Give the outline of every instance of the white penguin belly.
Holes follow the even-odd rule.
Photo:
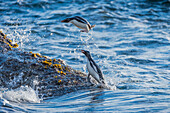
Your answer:
[[[71,23],[75,25],[77,27],[81,29],[87,29],[88,31],[88,27],[87,24],[82,23],[75,20],[71,20]]]
[[[87,69],[90,75],[94,77],[95,79],[99,79],[97,80],[100,81],[99,76],[91,66],[89,61],[87,61],[87,66],[86,64],[87,68]]]

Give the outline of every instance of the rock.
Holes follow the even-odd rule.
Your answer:
[[[44,95],[44,98],[61,95],[78,90],[83,89],[87,89],[92,87],[91,84],[88,84],[86,79],[87,75],[79,71],[77,71],[73,69],[69,66],[63,63],[64,62],[60,59],[50,59],[37,53],[27,52],[25,52],[19,49],[17,44],[12,44],[12,42],[6,35],[1,32],[0,33],[0,87],[2,88],[15,89],[19,87],[27,85],[33,88],[38,91],[39,95]],[[37,81],[37,84],[34,83],[34,81]]]

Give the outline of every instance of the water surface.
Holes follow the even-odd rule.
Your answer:
[[[69,1],[59,0],[1,0],[0,3],[0,30],[9,36],[13,41],[18,43],[23,51],[30,51],[51,57],[52,58],[60,58],[73,68],[87,73],[85,65],[86,63],[86,57],[79,51],[82,49],[90,50],[93,58],[100,67],[104,74],[108,84],[115,84],[117,88],[116,90],[82,90],[46,100],[38,97],[33,89],[23,86],[16,91],[2,90],[0,94],[0,112],[9,112],[13,111],[22,112],[42,112],[87,111],[100,111],[123,112],[170,112],[170,34],[169,30],[170,26],[170,2],[166,0],[113,0],[115,1],[103,0],[99,1],[95,0],[67,0]],[[86,18],[92,24],[96,24],[95,28],[88,33],[79,33],[80,30],[71,24],[66,24],[59,22],[63,19],[77,15]],[[21,102],[23,98],[27,102]],[[17,95],[22,92],[23,95]]]

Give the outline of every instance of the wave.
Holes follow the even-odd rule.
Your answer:
[[[25,103],[23,102],[32,103],[40,103],[41,100],[38,96],[37,91],[36,91],[30,87],[28,86],[22,86],[16,89],[10,89],[10,90],[8,89],[4,91],[1,91],[0,93],[1,97],[0,95],[1,99],[5,100],[4,101],[4,104],[9,103],[9,101],[20,103]]]

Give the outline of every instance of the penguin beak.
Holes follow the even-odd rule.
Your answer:
[[[71,20],[68,18],[63,20],[60,22],[64,22],[67,23]]]
[[[84,54],[85,54],[85,51],[83,50],[80,51]]]

